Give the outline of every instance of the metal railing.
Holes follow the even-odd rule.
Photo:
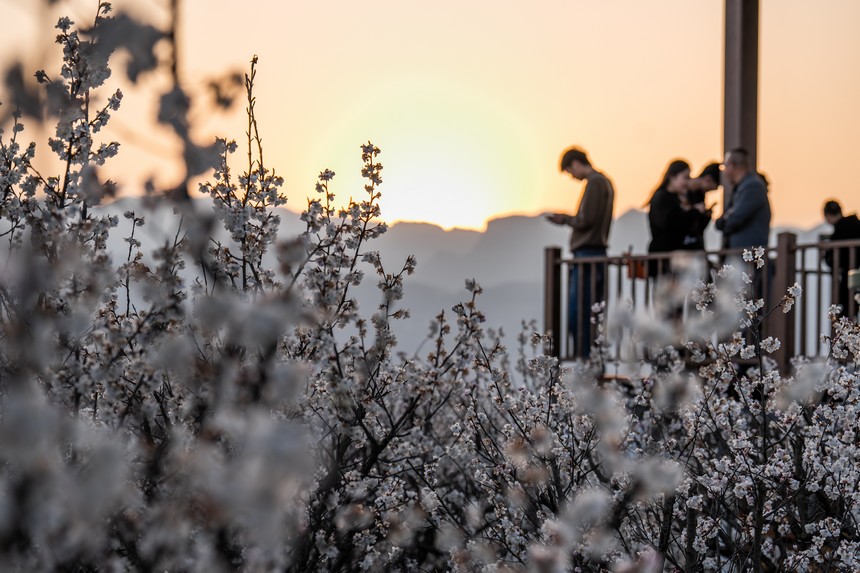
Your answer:
[[[779,338],[782,346],[773,356],[782,371],[788,372],[792,356],[799,355],[815,358],[827,353],[827,343],[821,339],[830,333],[830,320],[828,310],[831,304],[844,304],[844,314],[850,317],[857,317],[858,306],[847,284],[848,270],[860,266],[860,240],[839,241],[799,244],[794,233],[780,233],[777,238],[776,245],[766,249],[764,269],[757,273],[756,289],[765,299],[767,309],[777,304],[792,285],[799,283],[803,288],[803,295],[796,303],[791,313],[773,312],[764,323],[765,335]],[[552,338],[551,354],[565,360],[584,358],[595,335],[595,325],[590,323],[591,309],[586,304],[605,300],[608,313],[618,304],[632,304],[634,311],[652,311],[657,277],[670,269],[672,253],[581,258],[564,258],[559,247],[545,248],[544,326]],[[719,250],[700,253],[714,270],[724,261],[741,256],[743,250]],[[569,304],[570,276],[576,278],[578,292],[591,291],[591,301],[580,295],[577,299],[573,315]],[[610,348],[610,359],[619,359],[620,341],[615,342]],[[831,258],[831,265],[825,265],[825,258]]]

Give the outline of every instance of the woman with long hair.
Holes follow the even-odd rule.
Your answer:
[[[685,238],[698,221],[699,212],[689,208],[683,199],[687,192],[690,175],[690,166],[685,160],[676,159],[670,163],[665,172],[661,182],[652,195],[648,203],[649,209],[648,215],[651,239],[648,249],[648,253],[666,253],[684,249]],[[670,272],[669,260],[650,260],[649,275],[653,277]]]

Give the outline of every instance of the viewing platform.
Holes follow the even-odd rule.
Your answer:
[[[764,336],[772,336],[780,340],[781,346],[772,356],[783,373],[790,372],[790,360],[797,355],[813,359],[825,357],[830,348],[822,337],[830,334],[831,325],[828,313],[831,304],[838,304],[841,272],[860,267],[860,240],[822,242],[801,244],[794,233],[784,232],[777,236],[776,245],[766,249],[764,258],[765,264],[761,270],[762,292],[766,293],[765,312],[777,304],[796,282],[802,287],[803,293],[789,313],[773,312],[763,322]],[[654,315],[655,278],[646,276],[649,265],[661,271],[669,268],[673,253],[638,255],[622,255],[588,258],[565,258],[560,247],[545,248],[544,329],[551,337],[551,354],[566,362],[584,358],[581,348],[572,341],[588,334],[590,340],[594,339],[596,326],[591,324],[592,333],[568,332],[569,274],[574,265],[580,267],[578,290],[584,292],[583,276],[589,276],[591,293],[597,291],[599,269],[604,269],[602,297],[592,295],[592,302],[606,301],[606,317],[621,304],[632,305],[632,312]],[[719,269],[725,260],[742,257],[742,249],[691,252],[704,257],[711,269]],[[621,360],[622,340],[609,339],[609,361]],[[851,289],[845,315],[857,319],[858,306]],[[577,311],[580,315],[591,312],[579,296]],[[678,320],[686,320],[690,312],[697,312],[693,303]],[[825,258],[832,258],[832,267],[825,265]],[[641,358],[643,350],[639,344],[637,358]],[[581,320],[577,330],[583,330]],[[850,278],[856,282],[856,274]]]

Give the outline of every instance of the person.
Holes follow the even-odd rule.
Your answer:
[[[706,206],[706,194],[719,188],[721,178],[720,163],[711,163],[704,167],[699,177],[689,179],[686,197],[682,197],[682,204],[686,203],[688,207],[701,213],[701,217],[698,217],[685,238],[683,248],[687,250],[700,251],[705,249],[704,233],[712,218],[712,206]]]
[[[766,179],[752,168],[748,152],[742,148],[735,148],[726,154],[723,166],[723,173],[727,181],[733,185],[733,190],[722,215],[715,223],[716,228],[723,233],[723,244],[728,249],[749,249],[768,246],[770,230],[771,212]],[[769,309],[769,285],[766,289],[764,276],[771,277],[773,267],[768,263],[764,269],[754,268],[753,276],[752,293],[756,299],[763,298]],[[734,264],[739,264],[740,254],[736,253],[729,258]]]
[[[715,223],[717,229],[723,232],[726,248],[737,249],[759,247],[767,247],[769,238],[771,215],[767,186],[762,177],[751,168],[748,152],[742,148],[737,148],[726,154],[723,172],[728,182],[735,187],[722,216]]]
[[[826,265],[833,270],[833,280],[837,281],[837,301],[833,301],[841,306],[843,316],[847,315],[852,308],[851,301],[851,294],[848,287],[848,270],[860,266],[860,248],[843,247],[838,249],[828,248],[825,252],[824,257]],[[829,241],[838,241],[856,239],[860,239],[860,222],[856,214],[843,215],[841,204],[834,200],[829,200],[824,204],[823,211],[825,221],[833,227],[833,232],[829,237]],[[834,258],[834,251],[838,252]]]
[[[661,181],[648,203],[649,209],[648,217],[651,239],[648,248],[649,254],[668,253],[685,249],[685,241],[700,224],[700,219],[704,217],[704,204],[701,205],[701,211],[690,207],[685,200],[690,179],[690,167],[686,161],[678,159],[671,162],[665,172]],[[671,272],[669,260],[649,260],[649,276],[656,277]]]
[[[570,250],[575,258],[606,257],[615,195],[613,184],[608,177],[594,168],[584,150],[572,146],[563,153],[560,163],[560,171],[569,174],[573,179],[586,182],[575,215],[552,213],[545,218],[553,224],[571,226]],[[568,329],[574,340],[574,348],[577,356],[587,358],[591,355],[592,333],[590,316],[592,304],[603,300],[606,264],[598,263],[575,264],[570,264],[569,281]]]

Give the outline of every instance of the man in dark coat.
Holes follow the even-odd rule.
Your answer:
[[[766,184],[760,175],[750,168],[748,151],[738,148],[728,153],[724,165],[724,173],[727,179],[734,187],[732,194],[722,216],[715,223],[717,229],[723,232],[727,248],[734,249],[758,247],[767,247],[769,238],[771,211]]]
[[[721,217],[715,223],[716,228],[723,232],[724,246],[729,249],[749,249],[768,246],[770,230],[771,212],[766,181],[751,167],[748,151],[742,148],[737,148],[727,153],[723,168],[723,173],[727,181],[733,185],[733,191]],[[762,269],[754,269],[753,278],[752,293],[755,299],[763,298],[767,308],[770,308],[769,294],[765,288],[765,273],[770,278],[773,266],[768,264]]]
[[[841,247],[843,248],[826,248],[824,255],[825,264],[833,270],[832,278],[836,283],[837,301],[833,301],[842,306],[842,313],[853,316],[857,307],[852,302],[852,298],[848,288],[848,271],[860,267],[860,248]],[[840,204],[834,200],[830,200],[825,203],[823,210],[825,221],[833,227],[833,232],[828,239],[832,241],[839,241],[855,239],[860,239],[860,222],[856,214],[844,215]]]
[[[687,250],[705,250],[704,234],[707,227],[710,222],[712,213],[712,206],[706,205],[706,194],[719,188],[721,181],[720,163],[709,163],[698,177],[690,180],[688,184],[688,190],[686,196],[687,205],[699,213],[684,240],[683,248]]]

